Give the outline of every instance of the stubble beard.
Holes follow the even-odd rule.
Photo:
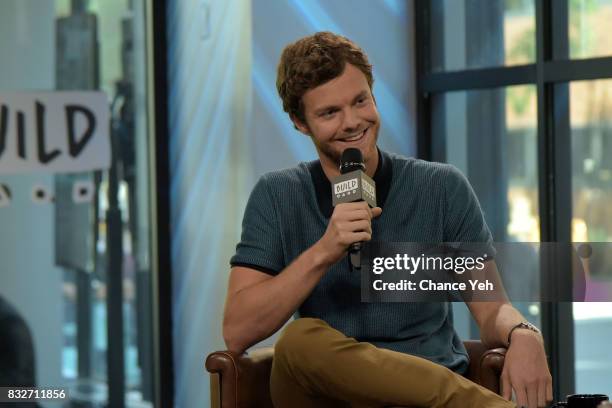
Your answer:
[[[337,151],[328,144],[321,144],[317,143],[314,137],[311,134],[310,137],[319,155],[325,157],[329,161],[335,164],[339,169],[342,151]],[[371,128],[370,131],[374,132],[373,137],[374,154],[378,154],[376,148],[380,126],[380,122],[370,125]],[[364,163],[367,167],[369,159],[365,154],[364,157]],[[362,151],[362,154],[366,153]]]

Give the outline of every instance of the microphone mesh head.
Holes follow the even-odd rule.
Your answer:
[[[358,169],[365,170],[365,166],[363,162],[363,157],[362,153],[359,149],[355,148],[348,148],[343,151],[341,158],[340,169],[341,175]]]

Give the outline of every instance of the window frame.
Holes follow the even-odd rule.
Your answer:
[[[152,281],[151,289],[152,303],[152,314],[154,390],[154,407],[174,407],[174,371],[172,329],[172,272],[171,251],[169,182],[170,178],[169,156],[169,134],[167,105],[168,95],[168,77],[167,14],[167,0],[145,0],[146,47],[147,69],[148,117],[148,131],[150,136],[149,151],[149,167],[150,177],[149,194],[151,206],[149,217],[151,224],[151,259]]]

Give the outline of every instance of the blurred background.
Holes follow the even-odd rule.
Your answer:
[[[70,389],[70,402],[41,404],[50,407],[192,407],[209,405],[208,376],[202,366],[207,353],[223,348],[221,321],[231,255],[240,236],[242,213],[253,184],[265,172],[317,158],[311,141],[294,129],[275,91],[275,69],[285,44],[317,31],[328,30],[348,36],[364,48],[374,66],[374,91],[381,116],[380,148],[405,155],[455,164],[468,177],[476,192],[496,241],[524,243],[524,258],[498,261],[517,275],[510,285],[541,285],[540,291],[562,290],[573,282],[564,269],[542,271],[532,242],[612,242],[612,59],[612,0],[209,0],[0,0],[0,105],[6,92],[73,91],[103,91],[111,114],[112,165],[109,170],[75,173],[0,173],[0,317],[15,316],[28,328],[30,343],[23,342],[23,352],[32,356],[28,382],[40,386],[62,386]],[[526,317],[543,328],[558,396],[574,392],[612,394],[612,303],[524,303],[516,304]],[[456,327],[463,338],[478,338],[478,330],[463,304],[454,304]],[[604,290],[612,288],[612,259],[593,271],[591,279]],[[95,186],[90,200],[74,204],[70,191],[80,181]]]

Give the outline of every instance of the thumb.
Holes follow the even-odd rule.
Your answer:
[[[371,211],[372,211],[372,218],[375,218],[381,215],[382,211],[382,208],[378,207],[373,207]]]

